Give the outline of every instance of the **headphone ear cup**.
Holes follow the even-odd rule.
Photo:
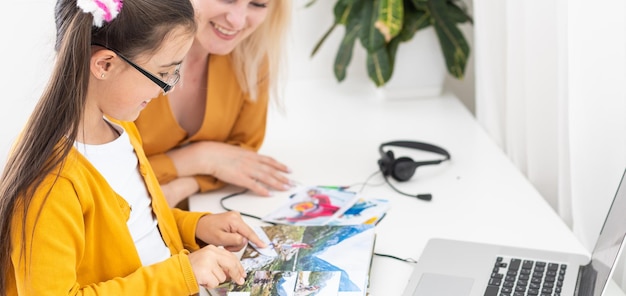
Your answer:
[[[393,168],[392,166],[395,159],[394,155],[392,151],[386,151],[381,157],[378,161],[378,164],[380,169],[384,176],[386,176],[390,175]]]
[[[398,181],[407,181],[413,176],[415,171],[417,167],[416,163],[409,157],[400,157],[393,162],[391,166],[391,173],[392,177]]]

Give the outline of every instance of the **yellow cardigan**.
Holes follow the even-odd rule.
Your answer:
[[[26,234],[22,236],[24,208],[16,209],[11,231],[11,243],[13,247],[11,254],[13,270],[9,271],[7,295],[193,295],[199,291],[187,254],[199,248],[195,236],[197,222],[204,213],[192,213],[170,208],[161,192],[160,187],[142,149],[138,132],[132,122],[118,122],[128,133],[139,160],[139,170],[152,197],[152,205],[162,236],[172,255],[168,260],[148,266],[142,265],[126,223],[131,210],[127,202],[114,192],[97,170],[75,149],[71,150],[59,175],[50,174],[36,191],[35,196],[26,213]],[[44,202],[44,197],[49,190],[49,195]]]
[[[160,183],[165,184],[178,177],[176,169],[172,161],[165,153],[170,150],[197,141],[212,141],[225,143],[256,151],[261,147],[265,134],[269,92],[268,79],[262,74],[256,102],[252,102],[247,94],[242,91],[237,81],[231,65],[230,56],[224,56],[210,55],[208,64],[207,101],[203,121],[199,130],[193,135],[188,135],[175,119],[166,96],[161,96],[151,102],[141,113],[139,117],[135,122],[141,134],[145,151]],[[200,188],[200,192],[204,192],[222,187],[224,183],[211,176],[205,175],[195,176]]]

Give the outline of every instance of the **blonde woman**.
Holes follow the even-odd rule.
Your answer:
[[[289,171],[285,165],[268,156],[256,153],[264,141],[269,95],[276,92],[285,38],[291,13],[291,0],[191,0],[196,10],[198,27],[193,44],[181,68],[182,80],[176,90],[153,101],[141,114],[136,123],[143,139],[144,147],[170,205],[177,205],[192,194],[217,189],[227,183],[247,188],[261,196],[269,196],[271,190],[287,190],[292,185],[286,175]]]

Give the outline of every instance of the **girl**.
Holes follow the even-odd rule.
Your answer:
[[[192,42],[196,27],[193,8],[188,0],[59,0],[56,6],[57,58],[49,84],[16,143],[7,163],[0,184],[0,295],[190,295],[198,293],[199,285],[211,288],[230,278],[242,284],[245,273],[238,259],[231,251],[241,249],[249,241],[264,245],[236,212],[217,215],[186,212],[169,208],[141,146],[139,134],[132,122],[157,92],[169,92],[179,80],[179,67]]]
[[[155,171],[170,205],[176,205],[194,193],[217,189],[228,183],[247,188],[262,196],[268,196],[271,190],[288,190],[292,182],[284,175],[290,171],[285,165],[268,156],[257,154],[264,139],[269,96],[272,89],[276,90],[284,51],[284,41],[290,20],[292,0],[192,0],[197,13],[198,27],[195,39],[182,67],[182,86],[170,94],[162,96],[143,111],[136,123],[144,141],[144,148]]]

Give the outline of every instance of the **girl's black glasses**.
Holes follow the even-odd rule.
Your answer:
[[[180,78],[180,66],[182,66],[178,64],[173,74],[167,76],[165,81],[152,74],[146,70],[131,61],[116,50],[110,48],[106,46],[99,44],[95,43],[92,45],[95,45],[103,47],[114,52],[123,60],[141,73],[147,78],[156,84],[162,89],[164,94],[166,94],[172,90],[175,85],[179,82]]]

